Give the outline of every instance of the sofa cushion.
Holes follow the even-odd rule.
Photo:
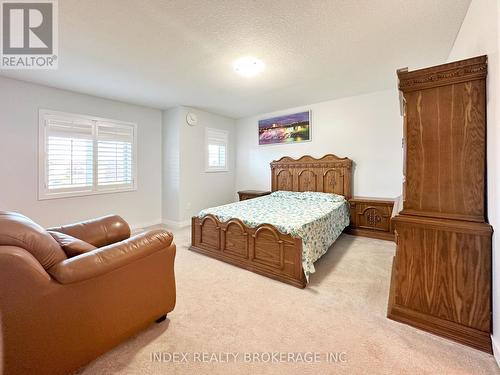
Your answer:
[[[55,231],[67,234],[79,239],[83,240],[99,248],[124,240],[130,237],[130,227],[124,219],[117,215],[110,215],[104,217],[98,218],[58,227],[48,228],[49,231]]]
[[[66,234],[54,231],[47,231],[58,243],[65,252],[67,257],[69,258],[83,254],[98,248],[88,243],[76,238]]]
[[[49,268],[63,260],[68,259],[63,250],[50,234],[39,225],[35,223],[30,219],[23,215],[13,212],[0,211],[0,245],[12,246],[16,246],[24,249],[33,255],[45,270]]]

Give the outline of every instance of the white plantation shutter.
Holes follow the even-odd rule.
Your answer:
[[[39,198],[43,199],[101,193],[105,192],[130,190],[135,189],[135,150],[136,128],[134,124],[97,119],[87,116],[66,114],[52,111],[40,110],[40,177]]]
[[[228,132],[222,130],[206,128],[206,171],[227,171],[227,156],[228,136]]]
[[[52,119],[46,119],[46,169],[45,184],[47,189],[63,191],[69,189],[90,190],[93,184],[93,130],[92,123],[83,121],[76,122]]]
[[[104,188],[112,186],[131,186],[133,183],[133,153],[134,128],[129,126],[121,126],[108,123],[97,123],[97,143],[98,147],[97,158],[98,171],[97,176],[97,184],[99,188]]]

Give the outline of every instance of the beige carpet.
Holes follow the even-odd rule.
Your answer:
[[[177,306],[164,323],[152,326],[96,360],[78,372],[86,374],[330,374],[491,374],[500,372],[492,356],[389,320],[386,316],[391,261],[395,248],[391,242],[342,235],[330,250],[317,264],[317,271],[308,287],[302,290],[266,278],[187,250],[190,233],[188,228],[175,233],[178,249],[176,262]],[[245,353],[282,353],[282,358],[274,357],[274,362],[249,362]],[[239,353],[235,363],[230,355],[227,362],[203,362],[200,352],[210,356],[214,353],[219,356],[206,358],[227,360],[218,353]],[[163,362],[151,361],[152,352],[164,352]],[[318,353],[317,362],[305,363],[312,357],[300,356],[306,352]],[[326,353],[337,353],[338,362],[325,360]],[[171,353],[178,353],[177,363],[170,362]],[[295,363],[285,362],[290,352]],[[261,360],[270,361],[269,357],[259,354]],[[181,353],[187,356],[187,363]]]

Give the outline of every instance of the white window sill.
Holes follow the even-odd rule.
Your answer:
[[[206,168],[205,173],[210,173],[225,172],[229,172],[229,170],[227,169],[207,169]]]
[[[128,188],[112,189],[104,189],[96,191],[90,191],[88,190],[84,191],[62,192],[39,192],[38,200],[40,201],[47,200],[68,198],[97,195],[118,193],[129,192],[137,191],[137,187],[126,187]]]

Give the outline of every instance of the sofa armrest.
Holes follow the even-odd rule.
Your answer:
[[[156,252],[160,250],[172,247],[173,236],[170,232],[163,230],[154,230],[139,234],[121,242],[106,246],[78,256],[65,260],[55,265],[48,270],[48,273],[61,284],[70,284],[86,280],[100,276],[127,265]]]
[[[31,253],[22,248],[14,246],[0,246],[0,285],[5,285],[10,286],[4,290],[7,291],[12,291],[14,285],[17,287],[21,284],[34,281],[43,283],[50,282],[51,279],[48,273],[34,257]]]
[[[114,243],[125,240],[130,237],[130,227],[124,219],[117,215],[111,215],[68,225],[58,227],[48,228],[47,230],[66,234],[81,240],[99,248]]]

